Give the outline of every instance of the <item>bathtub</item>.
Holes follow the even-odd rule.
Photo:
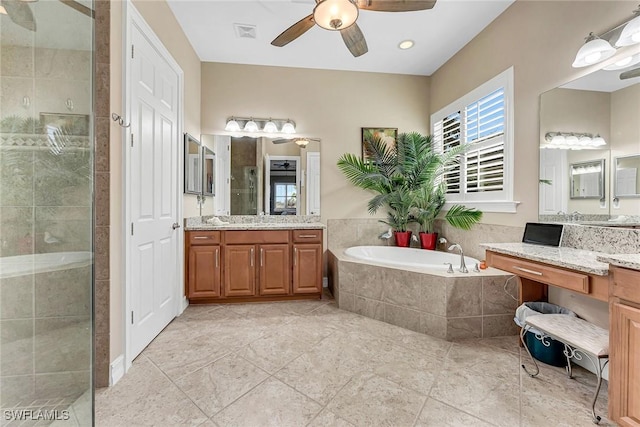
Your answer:
[[[389,246],[354,246],[346,249],[344,253],[348,256],[356,259],[370,262],[376,264],[397,267],[425,268],[439,270],[446,270],[449,266],[444,264],[451,263],[456,272],[460,264],[460,255],[458,254],[419,249]],[[470,271],[479,261],[477,259],[465,256],[465,264]]]
[[[80,252],[60,252],[13,256],[9,257],[0,257],[0,278],[7,278],[39,273],[63,270],[88,266],[93,262],[93,252],[82,251]]]

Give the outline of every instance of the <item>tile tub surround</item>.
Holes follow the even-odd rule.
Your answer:
[[[330,250],[329,266],[332,288],[340,308],[411,330],[447,340],[515,335],[519,332],[512,319],[518,303],[503,290],[506,281],[511,275],[495,269],[489,269],[480,273],[457,273],[451,274],[444,272],[432,273],[418,269],[404,269],[374,265],[350,258],[341,251]],[[516,298],[517,284],[514,279],[507,284],[508,291]]]

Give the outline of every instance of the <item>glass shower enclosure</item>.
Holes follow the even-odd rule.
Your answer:
[[[58,421],[68,425],[90,426],[93,421],[92,355],[93,351],[93,152],[93,80],[94,22],[91,1],[42,0],[35,2],[2,0],[0,10],[0,406],[3,425],[45,425]]]

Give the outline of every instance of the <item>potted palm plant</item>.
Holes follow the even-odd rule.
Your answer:
[[[388,206],[387,219],[380,221],[393,227],[398,246],[409,246],[411,232],[407,228],[409,223],[416,221],[420,224],[421,233],[433,233],[433,223],[445,204],[445,191],[443,176],[446,167],[456,162],[459,157],[467,148],[463,145],[452,148],[445,153],[438,153],[433,148],[431,136],[426,136],[413,132],[399,135],[395,146],[390,146],[381,138],[375,135],[364,141],[366,148],[371,154],[371,159],[365,160],[353,154],[345,154],[338,160],[338,166],[350,182],[358,187],[378,193],[368,203],[369,214],[374,214],[383,206]],[[474,209],[468,209],[462,206],[454,206],[444,217],[452,226],[467,229],[481,218],[482,213]],[[436,237],[431,236],[433,243],[429,247],[435,248]],[[428,237],[420,238],[427,243]]]
[[[418,191],[415,200],[415,218],[420,226],[419,238],[422,249],[428,249],[433,250],[436,248],[438,235],[434,229],[434,224],[445,203],[445,187],[443,183],[432,186],[424,186]],[[481,219],[482,215],[481,211],[460,205],[453,205],[445,214],[443,218],[451,225],[457,228],[467,230]]]

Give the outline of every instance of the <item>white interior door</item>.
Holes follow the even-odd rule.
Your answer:
[[[178,231],[172,225],[178,222],[178,206],[177,202],[180,140],[179,127],[179,75],[155,47],[153,43],[136,25],[132,25],[131,38],[133,44],[130,76],[131,102],[131,130],[129,185],[129,208],[131,224],[131,236],[129,240],[129,317],[131,323],[128,346],[129,361],[138,355],[177,314],[176,287],[178,283],[178,263],[182,261],[178,254]]]
[[[545,183],[539,182],[539,214],[546,215],[554,215],[561,211],[567,213],[568,185],[568,173],[566,165],[567,161],[566,154],[566,150],[550,149],[542,149],[540,152],[540,169],[539,173],[540,179],[545,180]]]
[[[306,191],[307,191],[306,198],[307,201],[306,206],[306,215],[320,215],[320,152],[307,152],[307,168]]]

